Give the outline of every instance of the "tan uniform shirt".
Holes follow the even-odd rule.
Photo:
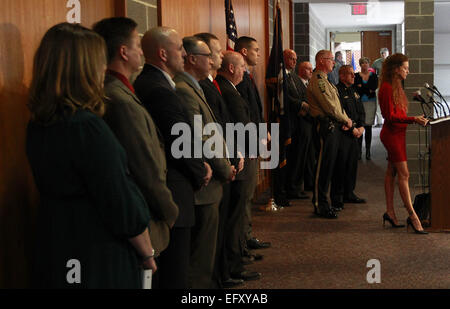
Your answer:
[[[349,119],[341,105],[337,88],[327,80],[327,74],[318,70],[313,73],[307,88],[307,96],[311,117],[323,117],[327,116],[341,123],[346,123]]]

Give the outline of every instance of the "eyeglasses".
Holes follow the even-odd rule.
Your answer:
[[[321,59],[325,59],[329,60],[334,61],[334,58],[329,57],[325,57]]]
[[[205,53],[191,53],[191,55],[199,55],[207,57],[212,58],[212,53],[207,54]]]

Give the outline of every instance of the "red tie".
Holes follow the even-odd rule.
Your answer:
[[[213,83],[221,95],[222,95],[221,90],[216,80],[214,78]]]
[[[253,75],[251,74],[253,73],[249,73],[249,76],[253,85],[256,90],[257,88]]]

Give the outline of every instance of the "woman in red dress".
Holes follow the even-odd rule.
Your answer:
[[[398,184],[401,197],[405,207],[409,214],[407,221],[407,226],[411,225],[416,233],[426,234],[414,210],[412,205],[409,187],[409,172],[407,164],[406,147],[405,137],[407,125],[415,123],[425,126],[428,121],[424,116],[407,117],[408,101],[402,86],[402,81],[405,80],[409,72],[409,66],[408,59],[404,54],[396,53],[384,60],[378,97],[382,114],[385,120],[380,134],[380,138],[388,153],[388,166],[385,177],[385,187],[387,211],[383,216],[383,225],[386,220],[394,227],[404,227],[404,225],[399,225],[395,216],[394,207],[394,199],[395,177],[398,173]]]

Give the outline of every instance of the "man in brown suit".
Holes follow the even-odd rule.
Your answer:
[[[132,74],[138,71],[141,64],[142,51],[139,36],[136,30],[137,25],[133,20],[126,18],[108,18],[97,23],[94,28],[106,41],[108,52],[108,68],[105,78],[105,92],[108,98],[106,112],[104,118],[127,153],[129,168],[133,177],[144,196],[151,212],[150,235],[156,256],[168,246],[169,240],[169,232],[178,216],[178,209],[166,184],[166,163],[163,143],[160,138],[159,133],[151,117],[135,94],[129,79]]]
[[[218,208],[223,194],[222,183],[233,179],[236,173],[235,169],[226,158],[226,153],[222,153],[222,158],[216,158],[206,159],[213,171],[213,177],[208,185],[195,193],[195,210],[196,222],[192,232],[190,269],[189,274],[190,288],[210,288],[212,284],[212,276],[214,264],[218,229]],[[194,116],[200,116],[202,122],[201,130],[209,123],[218,123],[210,107],[198,82],[208,77],[212,62],[211,57],[211,52],[207,44],[194,37],[183,38],[183,43],[186,53],[184,68],[185,72],[174,76],[177,92],[184,102],[188,114],[188,118],[191,123],[191,127],[195,127]],[[202,144],[211,136],[204,135],[194,137],[201,138]],[[223,150],[227,149],[223,140]]]

